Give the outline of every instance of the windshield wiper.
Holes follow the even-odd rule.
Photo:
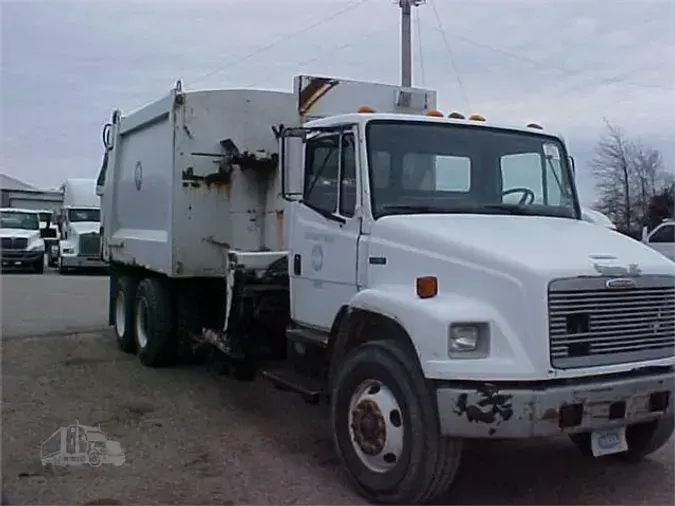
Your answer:
[[[408,211],[426,213],[448,213],[453,211],[446,208],[432,206],[426,205],[386,205],[381,208],[382,211]]]
[[[505,211],[509,214],[518,215],[533,215],[534,213],[529,209],[525,206],[520,205],[516,204],[482,204],[478,209],[492,210]]]

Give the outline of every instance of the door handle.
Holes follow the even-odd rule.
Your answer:
[[[298,254],[294,254],[293,261],[293,274],[296,275],[301,275],[301,255]]]

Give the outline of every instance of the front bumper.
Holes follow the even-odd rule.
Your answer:
[[[66,256],[62,254],[61,257],[61,262],[64,268],[103,268],[107,266],[107,264],[101,260],[99,256],[94,257],[80,256]]]
[[[0,253],[0,257],[2,262],[2,266],[20,266],[33,264],[44,257],[44,251],[36,250],[2,250]]]
[[[673,396],[675,389],[675,371],[647,375],[594,379],[576,383],[543,385],[524,387],[500,387],[498,383],[473,383],[469,386],[453,387],[440,386],[436,391],[441,431],[443,435],[472,438],[523,438],[547,436],[564,433],[575,433],[606,429],[654,420],[666,416],[674,416],[673,405]]]

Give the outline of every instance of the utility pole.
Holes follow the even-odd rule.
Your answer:
[[[401,87],[412,88],[412,32],[411,28],[412,22],[412,7],[416,7],[424,3],[427,0],[395,0],[398,4],[401,10]]]

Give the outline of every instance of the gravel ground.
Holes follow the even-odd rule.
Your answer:
[[[347,483],[331,448],[324,409],[308,406],[293,394],[279,392],[266,382],[239,383],[217,375],[207,367],[177,368],[158,370],[143,368],[134,356],[119,353],[109,332],[84,332],[70,336],[20,337],[25,334],[5,323],[6,316],[30,290],[8,290],[3,277],[3,331],[11,334],[2,341],[2,459],[3,491],[12,504],[364,504]],[[638,466],[582,458],[566,438],[523,442],[475,443],[468,445],[456,484],[445,504],[673,504],[673,444],[668,446]],[[119,441],[127,456],[123,466],[41,468],[40,444],[56,430],[78,420],[84,425],[99,425],[110,438]],[[56,290],[78,300],[56,330],[105,324],[105,285],[101,278],[53,277]],[[59,322],[55,309],[68,309],[60,303],[27,316],[11,320],[26,321],[35,329],[47,328],[47,322]],[[98,289],[103,300],[91,298]],[[90,316],[98,310],[98,321]]]

